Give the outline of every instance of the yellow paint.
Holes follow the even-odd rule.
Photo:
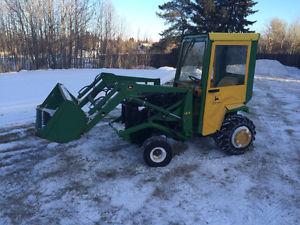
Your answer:
[[[209,38],[213,41],[256,41],[259,39],[260,35],[261,34],[251,33],[209,33]]]
[[[215,41],[212,46],[212,52],[210,61],[209,76],[207,86],[204,114],[203,120],[202,135],[209,135],[214,133],[220,129],[222,125],[224,118],[226,112],[228,108],[244,104],[246,96],[246,91],[248,76],[248,72],[250,56],[251,48],[251,41]],[[215,56],[215,50],[217,45],[244,45],[248,46],[246,67],[245,70],[245,82],[243,85],[239,85],[220,87],[212,87],[211,77],[213,72],[213,68]],[[208,93],[212,89],[219,89],[220,91],[216,93]]]
[[[238,145],[242,147],[242,148],[248,146],[250,144],[251,140],[251,133],[249,133],[249,131],[245,129],[243,129],[239,131],[234,138],[234,142]]]
[[[241,105],[240,103],[238,104],[227,105],[226,108],[228,111],[240,108],[246,105],[242,103]]]

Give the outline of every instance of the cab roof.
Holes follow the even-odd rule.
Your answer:
[[[215,41],[256,41],[259,39],[260,35],[256,33],[209,33],[209,39]]]
[[[184,37],[184,41],[193,40],[204,40],[208,38],[209,39],[213,41],[258,41],[260,34],[256,33],[218,33],[212,32],[214,33],[205,34],[191,35],[187,35]]]

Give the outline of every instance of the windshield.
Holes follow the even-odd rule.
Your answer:
[[[198,79],[201,79],[202,75],[203,59],[205,47],[205,42],[186,42],[183,44],[182,59],[181,70],[180,74],[179,81],[188,81],[192,80],[188,76],[192,76]]]

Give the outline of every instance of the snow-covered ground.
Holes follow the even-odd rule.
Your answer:
[[[171,80],[174,76],[175,68],[164,67],[157,70],[134,70],[112,69],[80,69],[58,70],[47,70],[27,71],[23,71],[16,73],[8,73],[0,75],[0,127],[15,124],[23,124],[26,122],[32,122],[35,115],[35,109],[37,105],[42,103],[57,83],[63,83],[76,97],[78,91],[84,86],[91,83],[94,79],[96,75],[102,72],[108,72],[120,75],[141,76],[153,78],[157,78],[161,77],[163,83]]]
[[[253,100],[249,105],[251,110],[249,116],[257,126],[257,137],[253,151],[241,156],[228,156],[219,151],[210,138],[198,138],[186,143],[174,143],[176,155],[170,165],[165,168],[149,168],[143,164],[141,149],[120,139],[105,122],[99,123],[94,129],[79,140],[66,144],[56,144],[34,137],[34,125],[35,107],[42,102],[57,82],[63,83],[74,94],[84,85],[90,83],[97,74],[104,71],[117,74],[150,77],[162,77],[164,82],[173,78],[175,70],[171,68],[163,68],[156,70],[65,70],[25,71],[0,75],[0,224],[160,224],[300,224],[300,70],[282,65],[276,61],[258,59]]]

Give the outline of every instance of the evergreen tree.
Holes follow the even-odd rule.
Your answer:
[[[169,25],[169,27],[161,33],[162,39],[160,42],[160,46],[170,46],[173,44],[178,45],[185,33],[198,33],[221,32],[251,32],[249,27],[257,21],[249,21],[247,17],[257,12],[252,8],[258,3],[253,0],[170,0],[170,1],[159,6],[160,12],[156,14],[165,20],[165,23]]]
[[[212,31],[219,31],[219,26],[218,22],[219,18],[219,13],[220,11],[218,5],[217,5],[215,0],[195,0],[195,2],[191,2],[190,7],[191,12],[192,10],[192,15],[191,19],[193,23],[194,24],[190,26],[190,30],[195,33],[206,33]]]
[[[249,26],[255,23],[257,21],[248,21],[247,17],[257,12],[252,8],[258,3],[253,0],[196,0],[190,4],[192,13],[192,22],[195,24],[191,27],[191,31],[205,33],[214,31],[215,32],[250,32]]]
[[[165,24],[169,24],[169,27],[161,33],[161,36],[165,39],[178,39],[179,37],[183,37],[184,33],[188,30],[189,26],[191,13],[190,0],[172,0],[170,1],[165,3],[161,5],[159,5],[159,10],[161,11],[156,14],[160,17],[160,18],[165,19]]]

